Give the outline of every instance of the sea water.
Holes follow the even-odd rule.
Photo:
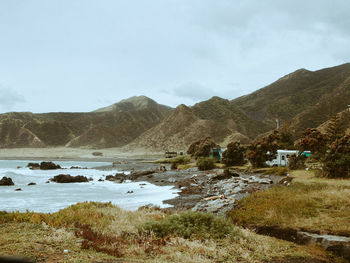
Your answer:
[[[171,186],[158,186],[145,182],[134,182],[128,181],[124,183],[116,183],[108,181],[99,182],[98,179],[102,178],[106,175],[114,174],[118,172],[117,170],[109,171],[105,171],[94,169],[94,167],[110,165],[112,163],[100,162],[86,162],[62,161],[54,162],[66,169],[50,170],[32,170],[25,166],[30,162],[39,162],[35,161],[0,160],[0,179],[5,176],[12,178],[15,186],[0,186],[0,211],[18,211],[23,212],[27,210],[37,212],[55,212],[70,205],[80,202],[88,201],[109,202],[125,209],[134,210],[141,206],[151,204],[163,207],[168,207],[161,201],[173,198],[177,196],[177,191]],[[61,183],[47,182],[50,178],[60,174],[69,174],[73,176],[82,175],[94,180],[86,183]],[[90,169],[70,169],[71,166],[85,167]],[[27,185],[33,181],[37,185],[29,186]],[[14,190],[21,187],[22,191],[16,191]],[[127,193],[131,191],[134,193]]]

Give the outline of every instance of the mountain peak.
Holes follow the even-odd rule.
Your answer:
[[[102,112],[119,111],[140,110],[148,108],[156,108],[161,107],[165,109],[166,108],[170,109],[170,107],[163,105],[158,104],[157,102],[145,96],[141,95],[142,96],[133,96],[126,99],[124,99],[116,103],[106,107],[95,110],[94,112]]]

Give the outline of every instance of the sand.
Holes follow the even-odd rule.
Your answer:
[[[56,147],[54,148],[24,148],[4,149],[0,149],[0,159],[16,159],[20,160],[24,159],[37,160],[41,159],[46,160],[48,159],[53,160],[60,160],[62,159],[67,160],[102,161],[112,161],[116,159],[126,159],[130,158],[151,159],[163,157],[163,153],[150,153],[144,150],[125,151],[120,148],[94,149],[75,148],[61,147]],[[101,152],[103,156],[94,156],[92,153],[95,152]]]

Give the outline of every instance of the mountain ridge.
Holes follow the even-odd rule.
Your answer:
[[[27,147],[54,147],[58,146],[100,148],[122,147],[126,149],[143,148],[152,151],[159,151],[177,149],[185,150],[187,146],[196,140],[209,136],[223,146],[232,140],[239,140],[246,143],[270,131],[276,127],[276,118],[281,125],[288,125],[296,137],[307,127],[316,127],[326,122],[335,114],[344,110],[350,102],[350,62],[339,66],[312,71],[301,69],[297,70],[278,79],[269,85],[247,95],[231,100],[226,99],[215,96],[207,100],[188,106],[182,104],[175,108],[160,104],[145,96],[135,96],[125,99],[106,107],[90,112],[75,113],[63,112],[48,113],[14,112],[0,114],[0,148]]]

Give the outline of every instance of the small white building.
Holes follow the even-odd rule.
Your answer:
[[[269,166],[288,166],[288,158],[292,155],[298,155],[299,151],[297,150],[277,150],[277,153],[276,158],[270,161],[266,161],[266,164]]]

